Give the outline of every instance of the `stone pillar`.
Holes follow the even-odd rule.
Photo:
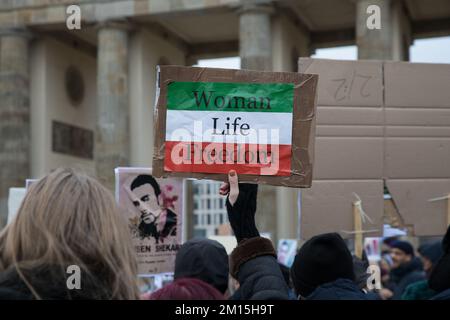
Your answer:
[[[392,39],[393,43],[392,54],[392,59],[396,61],[409,61],[410,57],[410,47],[413,41],[412,36],[412,29],[410,20],[408,16],[403,1],[394,1],[392,9]]]
[[[7,211],[7,200],[10,187],[23,187],[26,179],[30,177],[30,115],[29,82],[29,64],[28,47],[30,36],[24,29],[11,29],[7,30],[0,30],[0,151],[0,229],[6,221]]]
[[[298,231],[299,222],[298,197],[299,190],[295,188],[281,187],[277,187],[277,234],[279,240],[281,238],[298,239],[299,236]]]
[[[240,15],[239,24],[239,46],[242,69],[265,70],[272,70],[272,52],[271,48],[272,44],[271,37],[271,14],[273,13],[273,9],[269,1],[242,0],[242,6],[239,11]]]
[[[106,22],[99,25],[98,38],[97,81],[98,98],[97,105],[97,118],[95,148],[96,173],[100,181],[111,190],[114,190],[114,167],[127,166],[129,162],[130,137],[129,132],[128,69],[128,36],[129,26],[123,23],[113,22]]]
[[[240,17],[239,28],[239,44],[241,63],[241,69],[262,70],[271,71],[273,67],[271,30],[272,32],[271,16],[274,10],[269,1],[243,0],[242,5],[239,10]],[[259,188],[256,219],[258,228],[260,232],[269,232],[274,240],[276,240],[277,234],[276,224],[277,222],[277,199],[276,188],[271,186],[260,185]]]
[[[356,0],[356,42],[358,49],[358,59],[396,60],[409,60],[409,46],[411,42],[411,33],[409,20],[407,16],[402,2],[397,0]],[[367,8],[372,5],[380,7],[381,29],[371,29],[367,28],[367,20],[373,13],[367,13]]]

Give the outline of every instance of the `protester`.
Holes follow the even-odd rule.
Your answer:
[[[135,257],[126,224],[119,212],[111,193],[94,179],[73,169],[57,169],[45,177],[32,184],[25,197],[16,217],[0,234],[0,299],[137,299],[139,295],[136,278],[137,268]],[[75,276],[79,267],[79,283],[70,276]]]
[[[396,240],[390,244],[391,250],[392,265],[389,277],[390,281],[386,288],[380,291],[380,296],[384,299],[400,300],[407,287],[411,284],[426,279],[422,264],[419,258],[415,256],[414,249],[410,243],[406,241]]]
[[[140,299],[147,300],[223,300],[225,299],[222,293],[215,288],[209,284],[201,280],[193,278],[180,278],[153,293],[143,295]]]
[[[276,252],[270,240],[265,238],[261,237],[256,227],[255,219],[257,196],[257,185],[253,184],[239,184],[237,173],[233,170],[229,172],[228,178],[229,182],[222,185],[220,189],[220,194],[224,195],[228,195],[226,205],[229,220],[238,244],[231,254],[230,259],[230,270],[231,276],[238,280],[240,286],[231,299],[240,299],[245,300],[256,299],[261,300],[274,299],[288,299],[288,289],[276,259]]]
[[[434,267],[439,260],[443,253],[442,248],[441,241],[436,241],[438,242],[429,243],[422,245],[418,250],[419,254],[419,258],[421,259],[427,278],[429,277]],[[433,297],[437,293],[429,287],[428,279],[410,284],[405,290],[402,296],[402,300],[427,300]]]
[[[435,290],[438,294],[431,299],[436,300],[450,300],[450,228],[449,226],[442,242],[442,246],[443,254],[434,267],[430,275],[429,281],[429,285],[431,289]]]
[[[228,277],[229,273],[228,256],[226,250],[219,242],[208,239],[192,239],[183,244],[179,250],[176,256],[174,276],[175,280],[183,278],[193,278],[201,280],[207,283],[215,288],[224,295],[226,293],[228,286]]]
[[[341,236],[336,233],[329,233],[316,236],[307,241],[300,249],[295,258],[291,271],[292,278],[296,292],[302,299],[311,300],[368,300],[369,298],[355,283],[355,277],[353,259],[351,254]]]
[[[432,271],[434,267],[442,256],[443,254],[442,241],[436,241],[431,243],[427,243],[418,248],[419,256],[421,260],[423,265],[423,268],[428,278],[430,276]]]

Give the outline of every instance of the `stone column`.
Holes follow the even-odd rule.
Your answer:
[[[28,47],[30,36],[25,29],[2,29],[0,35],[0,154],[0,229],[6,221],[8,192],[10,187],[23,187],[26,179],[30,177],[30,115],[29,82],[29,56]]]
[[[401,2],[396,0],[356,0],[356,42],[358,49],[358,59],[396,60],[409,60],[409,46],[411,42],[410,31],[410,24]],[[373,13],[367,13],[367,8],[372,5],[378,6],[380,10],[381,29],[369,29],[367,26],[367,20]]]
[[[263,70],[272,70],[272,56],[271,21],[271,14],[273,13],[273,9],[269,1],[242,0],[242,5],[239,11],[240,15],[239,24],[239,46],[242,69]]]
[[[99,25],[98,36],[97,81],[98,98],[97,105],[97,118],[95,148],[96,173],[100,181],[111,190],[114,190],[114,167],[127,166],[129,162],[130,137],[129,132],[128,69],[128,36],[129,26],[123,23],[115,22],[106,22]]]
[[[392,8],[392,39],[393,43],[392,54],[392,59],[396,61],[409,61],[410,57],[410,47],[413,41],[412,36],[412,31],[411,22],[408,16],[403,1],[394,1]]]
[[[271,35],[272,31],[271,16],[274,12],[271,1],[243,0],[242,5],[238,12],[240,14],[239,31],[239,46],[242,69],[259,70],[271,71],[273,68],[272,45]],[[260,232],[270,232],[273,241],[277,239],[277,195],[276,188],[272,186],[260,185],[258,194],[257,213],[256,219],[258,228]]]

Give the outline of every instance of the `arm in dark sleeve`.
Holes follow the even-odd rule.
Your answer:
[[[262,237],[255,237],[241,241],[237,247],[233,251],[230,258],[230,267],[231,275],[239,281],[240,286],[238,296],[244,300],[289,300],[288,289],[280,268],[276,259],[276,253],[270,240]]]

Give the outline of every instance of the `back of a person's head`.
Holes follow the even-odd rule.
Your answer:
[[[222,293],[220,293],[217,289],[205,282],[201,280],[193,278],[180,278],[162,288],[158,290],[143,299],[156,300],[223,300],[225,299]]]
[[[435,241],[428,243],[424,244],[419,247],[418,251],[421,255],[423,257],[427,259],[434,265],[437,263],[442,256],[443,255],[443,251],[441,241]]]
[[[299,294],[303,297],[307,297],[318,287],[326,283],[332,282],[338,279],[348,279],[353,281],[355,277],[352,256],[341,236],[336,233],[329,233],[316,236],[307,241],[299,250],[296,256],[293,264],[291,268],[291,276],[297,294]]]
[[[175,264],[174,279],[185,278],[187,277],[199,279],[213,286],[222,293],[225,293],[228,287],[228,281],[229,269],[228,256],[224,247],[217,241],[209,239],[191,239],[182,245],[177,254]]]
[[[32,283],[42,283],[42,279],[33,279],[33,275],[43,274],[35,270],[47,270],[43,273],[57,276],[66,275],[67,266],[76,265],[81,269],[81,286],[98,288],[87,295],[96,298],[129,299],[139,297],[136,279],[136,262],[125,220],[120,214],[111,193],[94,179],[73,169],[57,169],[31,185],[15,218],[0,234],[0,271],[13,270],[20,275],[35,298],[45,298],[45,293],[40,292],[40,288],[34,287]],[[100,284],[88,286],[86,282]]]

